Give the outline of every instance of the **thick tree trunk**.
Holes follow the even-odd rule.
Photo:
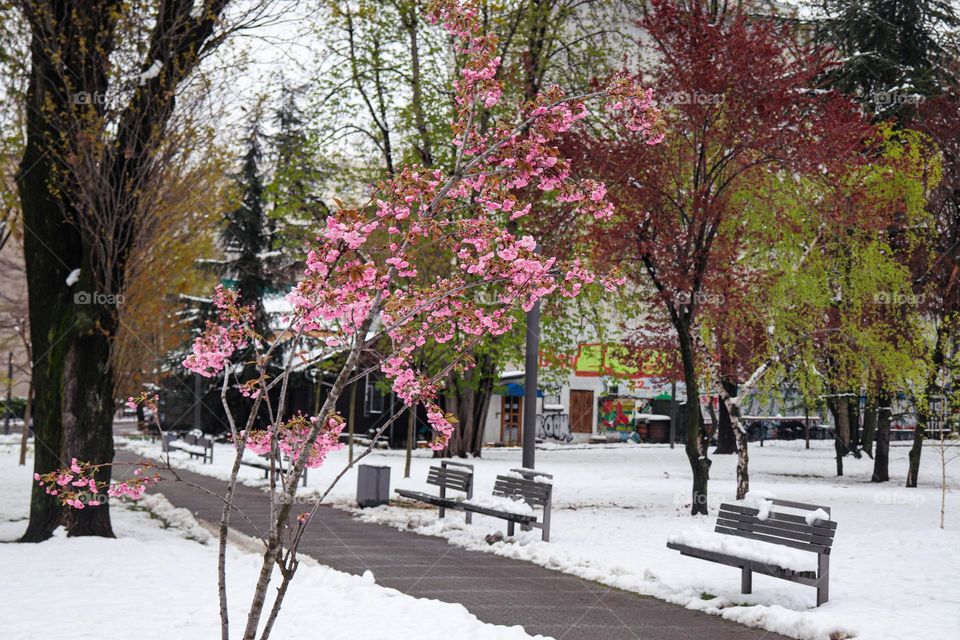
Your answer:
[[[33,410],[35,444],[34,449],[34,472],[44,474],[62,467],[62,370],[74,325],[73,291],[64,284],[68,274],[81,264],[82,248],[80,235],[76,228],[66,222],[64,210],[49,187],[56,184],[54,177],[57,133],[55,123],[46,115],[49,102],[57,103],[64,100],[63,89],[50,83],[59,73],[44,52],[44,43],[35,35],[31,44],[31,78],[27,95],[27,139],[17,179],[24,225],[29,232],[24,234],[24,252],[28,293],[34,395]],[[34,542],[48,539],[60,522],[61,509],[56,498],[48,495],[34,482],[32,489],[29,523],[22,541]]]
[[[874,457],[874,467],[871,482],[885,482],[889,480],[889,444],[891,409],[891,395],[882,389],[877,397],[876,442],[876,451]]]
[[[732,454],[738,451],[737,438],[734,432],[736,425],[732,425],[731,421],[730,408],[725,400],[724,395],[728,397],[738,397],[737,380],[723,372],[736,371],[736,364],[731,356],[727,355],[725,350],[721,349],[720,364],[720,385],[725,392],[720,394],[719,411],[719,418],[715,423],[717,427],[717,445],[713,454]]]
[[[469,455],[480,457],[482,450],[483,432],[496,375],[495,363],[492,358],[485,356],[477,356],[477,365],[465,374],[459,376],[449,375],[447,383],[446,410],[456,415],[459,421],[455,427],[454,434],[445,450],[434,453],[436,457],[465,457]]]
[[[707,442],[703,431],[702,418],[699,403],[699,392],[696,374],[692,337],[687,326],[677,327],[684,374],[688,409],[687,414],[687,440],[685,449],[693,476],[691,499],[691,515],[708,515],[708,491],[709,471],[711,462],[707,455]]]
[[[737,442],[737,438],[732,427],[730,415],[725,403],[721,402],[719,408],[717,445],[714,451],[714,455],[721,455],[732,454],[738,451]],[[733,385],[734,389],[731,395],[736,395],[736,385]]]
[[[112,420],[115,409],[113,375],[110,353],[110,341],[114,334],[114,310],[87,305],[78,315],[80,334],[72,341],[64,362],[63,381],[63,405],[64,459],[68,462],[74,458],[82,462],[92,462],[103,464],[97,471],[95,478],[105,486],[110,483],[113,454]],[[65,511],[65,521],[69,536],[82,536],[91,535],[113,537],[108,501],[95,508],[73,509]],[[99,317],[94,321],[94,314]]]

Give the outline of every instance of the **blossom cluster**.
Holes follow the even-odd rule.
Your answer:
[[[73,457],[69,467],[44,474],[34,473],[34,480],[44,489],[47,494],[56,497],[60,504],[77,509],[83,509],[87,506],[100,506],[110,497],[116,498],[127,497],[135,500],[141,498],[147,488],[159,482],[160,476],[156,473],[149,475],[144,474],[144,468],[138,467],[133,470],[133,477],[110,483],[98,481],[95,476],[99,468],[103,466],[80,462]]]
[[[234,352],[247,346],[251,337],[256,337],[252,330],[253,308],[239,305],[239,292],[217,284],[212,301],[222,325],[208,320],[205,331],[193,342],[192,353],[182,362],[186,368],[205,377],[214,377],[221,371]]]
[[[292,461],[298,459],[309,440],[310,433],[319,420],[316,416],[308,417],[298,413],[289,420],[280,423],[277,429],[252,430],[245,438],[246,448],[260,455],[270,455],[275,442],[280,453]],[[343,445],[338,441],[345,424],[344,419],[338,414],[333,414],[326,419],[307,450],[305,466],[309,468],[319,467],[330,452],[341,449]]]

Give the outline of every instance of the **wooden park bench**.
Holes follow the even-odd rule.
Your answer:
[[[463,508],[467,511],[504,519],[508,521],[508,536],[514,535],[515,524],[520,524],[522,530],[541,529],[543,541],[549,541],[551,508],[552,502],[552,475],[528,469],[511,469],[509,474],[497,476],[492,494],[496,498],[504,498],[528,505],[531,509],[531,513],[521,513],[495,506],[465,502]],[[538,507],[542,508],[542,514],[539,520],[532,510]]]
[[[770,499],[774,508],[779,507],[807,513],[802,515],[771,510],[765,518],[760,518],[760,509],[734,504],[721,504],[715,529],[716,533],[788,547],[817,554],[817,569],[801,570],[795,562],[772,562],[773,556],[764,557],[767,553],[755,545],[733,552],[729,549],[719,550],[712,544],[692,544],[681,535],[667,542],[668,548],[678,550],[683,555],[741,568],[741,594],[752,593],[752,573],[759,573],[817,588],[817,607],[829,600],[829,559],[837,523],[830,519],[830,508],[784,500]]]
[[[446,509],[463,510],[463,500],[473,498],[473,465],[449,460],[442,460],[439,466],[431,466],[428,472],[427,484],[439,487],[439,495],[434,495],[422,492],[399,489],[394,490],[401,496],[439,507],[439,517],[444,518]],[[446,493],[448,489],[463,492],[465,495],[449,498]],[[471,524],[472,514],[468,511],[465,518],[466,522]]]
[[[466,522],[471,523],[471,514],[476,513],[506,520],[508,524],[508,535],[513,536],[515,524],[520,524],[522,530],[541,528],[543,541],[549,541],[550,517],[552,494],[552,475],[526,469],[511,469],[510,474],[497,476],[492,494],[499,502],[480,500],[473,501],[473,465],[451,461],[442,461],[440,467],[433,466],[428,473],[427,483],[440,487],[439,495],[400,489],[395,490],[399,495],[439,507],[440,517],[444,517],[447,508],[466,512]],[[466,495],[449,498],[446,493],[447,488],[462,491]],[[503,499],[529,508],[512,510],[509,504],[503,504]],[[540,519],[532,510],[537,507],[542,507],[543,513]]]
[[[164,434],[162,449],[165,453],[171,450],[178,450],[186,452],[191,457],[199,457],[203,459],[203,463],[213,462],[213,440],[205,436],[193,434],[187,434],[180,436],[173,434]]]
[[[241,464],[247,466],[263,470],[265,479],[269,478],[270,468],[270,459],[268,455],[264,454],[253,458],[245,457],[241,459]],[[278,459],[276,467],[278,471],[282,471],[286,470],[283,465],[285,461],[289,467],[289,459],[285,457],[282,461]],[[303,487],[307,487],[307,476],[308,468],[304,467],[301,479]]]

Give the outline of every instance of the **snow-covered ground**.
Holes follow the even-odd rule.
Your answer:
[[[0,611],[0,637],[4,640],[33,640],[39,638],[69,638],[73,640],[121,639],[206,640],[220,637],[216,576],[216,546],[208,532],[185,510],[173,508],[162,496],[149,496],[134,508],[118,506],[111,513],[117,539],[67,538],[60,533],[42,544],[0,544]],[[518,627],[509,628],[481,623],[461,605],[411,597],[376,584],[374,575],[354,576],[313,563],[303,564],[290,588],[272,638],[315,637],[356,640],[394,638],[513,640],[530,637]],[[16,448],[0,444],[0,542],[14,541],[25,529],[32,473],[32,455],[27,467],[18,467]],[[228,563],[230,605],[234,636],[238,637],[259,569],[260,557],[250,549],[230,545]]]
[[[947,528],[939,529],[939,467],[934,447],[924,450],[919,489],[902,488],[907,465],[907,443],[894,443],[891,452],[891,482],[871,485],[872,459],[845,459],[845,477],[836,478],[832,443],[819,441],[806,451],[803,442],[769,442],[751,447],[751,483],[754,493],[832,507],[838,527],[831,560],[830,602],[816,609],[814,588],[759,575],[754,577],[753,595],[741,595],[739,570],[686,557],[665,547],[668,537],[690,530],[711,531],[715,517],[689,517],[690,473],[682,447],[632,445],[548,446],[537,450],[537,469],[555,474],[553,523],[550,543],[540,542],[539,531],[519,534],[516,540],[488,545],[483,536],[505,528],[504,521],[477,515],[469,527],[456,512],[439,522],[435,510],[404,502],[359,512],[362,518],[449,539],[454,544],[529,561],[628,590],[646,594],[802,639],[954,639],[960,626],[960,501],[956,490],[960,483],[960,462],[948,469]],[[375,451],[363,463],[391,466],[391,487],[434,492],[424,481],[431,461],[428,451],[416,451],[410,479],[403,479],[403,452]],[[518,449],[487,449],[476,464],[476,495],[489,495],[496,475],[521,464]],[[713,457],[710,487],[711,515],[721,502],[734,500],[735,456]],[[229,447],[218,444],[214,464],[205,465],[174,453],[177,465],[226,478],[231,460]],[[308,493],[323,489],[347,460],[345,450],[332,455],[322,468],[310,470]],[[352,509],[357,472],[350,471],[332,494],[334,504]],[[244,467],[240,474],[245,483],[262,484],[261,472]],[[132,442],[131,446],[145,455],[159,456],[159,446]]]

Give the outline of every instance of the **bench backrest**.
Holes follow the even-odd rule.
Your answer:
[[[195,446],[202,446],[205,448],[212,448],[213,443],[211,439],[205,436],[199,436],[192,434],[186,434],[182,439],[187,444]]]
[[[553,479],[549,474],[526,470],[516,469],[507,475],[498,475],[495,481],[493,492],[493,496],[506,497],[513,499],[522,499],[528,504],[534,507],[546,507],[552,499],[552,483],[546,479]],[[538,476],[545,480],[537,480]]]
[[[733,504],[721,504],[715,529],[717,533],[732,535],[781,545],[822,554],[830,554],[837,523],[831,520],[815,520],[812,525],[807,523],[805,516],[783,511],[789,509],[798,512],[813,512],[820,508],[829,515],[831,510],[826,507],[773,499],[773,507],[765,520],[758,517],[759,509]]]
[[[440,466],[433,466],[429,469],[427,483],[445,489],[452,489],[466,492],[468,495],[472,495],[473,471],[472,465],[450,461],[443,461]]]

